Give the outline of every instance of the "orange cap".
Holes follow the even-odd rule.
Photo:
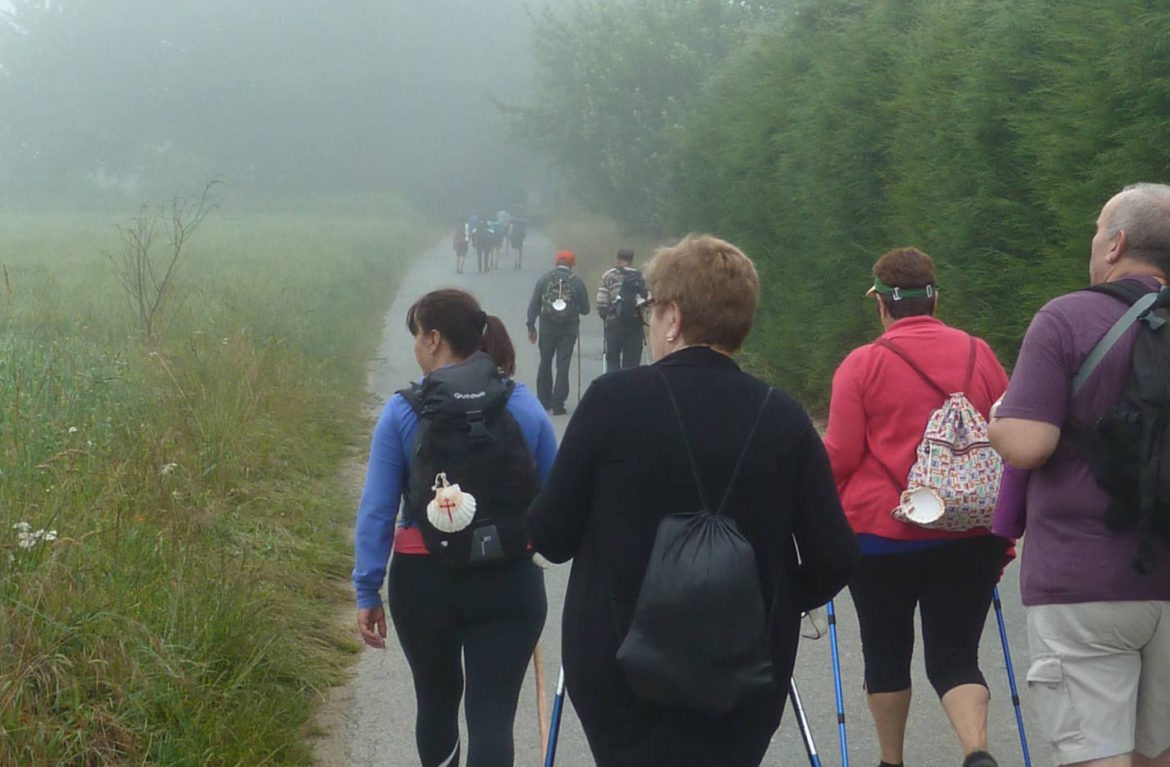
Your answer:
[[[556,255],[555,262],[558,265],[567,265],[571,267],[575,266],[575,256],[573,252],[568,250],[558,251]]]

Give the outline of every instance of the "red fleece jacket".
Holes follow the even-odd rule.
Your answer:
[[[881,464],[902,479],[908,475],[931,412],[942,404],[942,398],[903,360],[890,350],[869,343],[849,353],[834,375],[825,443],[844,510],[854,531],[899,540],[946,539],[988,534],[982,529],[956,534],[930,530],[892,519],[890,512],[898,505],[903,486],[897,486]],[[881,337],[894,343],[946,392],[962,390],[970,353],[969,335],[927,315],[896,320]],[[991,405],[1007,389],[1008,377],[989,346],[977,337],[975,369],[966,396],[986,419]]]

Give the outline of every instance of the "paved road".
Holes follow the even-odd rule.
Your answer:
[[[532,233],[527,244],[524,270],[503,269],[486,275],[454,273],[454,257],[445,241],[419,257],[403,282],[388,314],[380,352],[369,373],[369,389],[377,400],[376,413],[387,396],[417,375],[410,339],[402,323],[407,308],[420,294],[439,286],[460,286],[473,292],[487,311],[503,318],[517,347],[517,377],[534,388],[538,354],[524,336],[524,314],[535,279],[552,264],[555,246],[539,232]],[[408,666],[391,633],[386,651],[364,648],[354,667],[351,684],[334,691],[324,726],[331,730],[318,749],[318,764],[325,766],[379,767],[417,764],[413,733],[415,704]],[[841,764],[830,645],[828,638],[802,641],[795,675],[824,766]],[[878,763],[878,751],[861,684],[862,665],[856,617],[846,593],[837,600],[839,642],[850,760],[865,767]],[[916,652],[913,683],[918,696],[913,702],[907,736],[906,763],[912,767],[961,764],[960,748],[924,675],[920,650]],[[990,613],[981,651],[982,666],[993,691],[989,745],[1003,766],[1023,764],[994,612]],[[560,609],[570,568],[566,564],[545,571],[550,614],[541,644],[550,709],[560,656]],[[1018,596],[1017,567],[1011,567],[1001,585],[1009,639],[1018,684],[1022,686],[1027,659],[1022,610]],[[524,686],[515,727],[517,765],[541,765],[533,677]],[[572,707],[566,702],[556,763],[560,767],[581,767],[594,764]],[[809,763],[792,715],[788,709],[765,760],[764,765],[801,765]],[[583,385],[602,372],[600,323],[591,315],[582,321],[581,364]],[[1035,732],[1025,691],[1021,690],[1028,732]],[[573,363],[570,409],[577,400],[577,363]],[[559,436],[568,420],[562,415],[553,419]],[[1034,744],[1037,765],[1048,764]]]

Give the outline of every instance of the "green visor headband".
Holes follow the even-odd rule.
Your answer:
[[[898,301],[904,298],[929,298],[934,296],[936,292],[934,284],[928,284],[924,287],[910,288],[891,287],[882,282],[877,276],[875,276],[873,285],[866,293],[867,296],[877,293],[883,295],[888,295],[892,296],[893,300]]]

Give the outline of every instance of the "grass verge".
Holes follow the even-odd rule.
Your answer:
[[[439,235],[400,208],[393,212],[213,215],[190,243],[158,342],[147,346],[138,337],[129,305],[101,251],[118,247],[113,217],[24,215],[0,229],[0,639],[0,765],[221,765],[308,764],[311,756],[301,737],[315,690],[338,681],[351,645],[337,635],[335,614],[352,556],[344,534],[353,514],[337,469],[366,431],[365,370],[406,258]]]

